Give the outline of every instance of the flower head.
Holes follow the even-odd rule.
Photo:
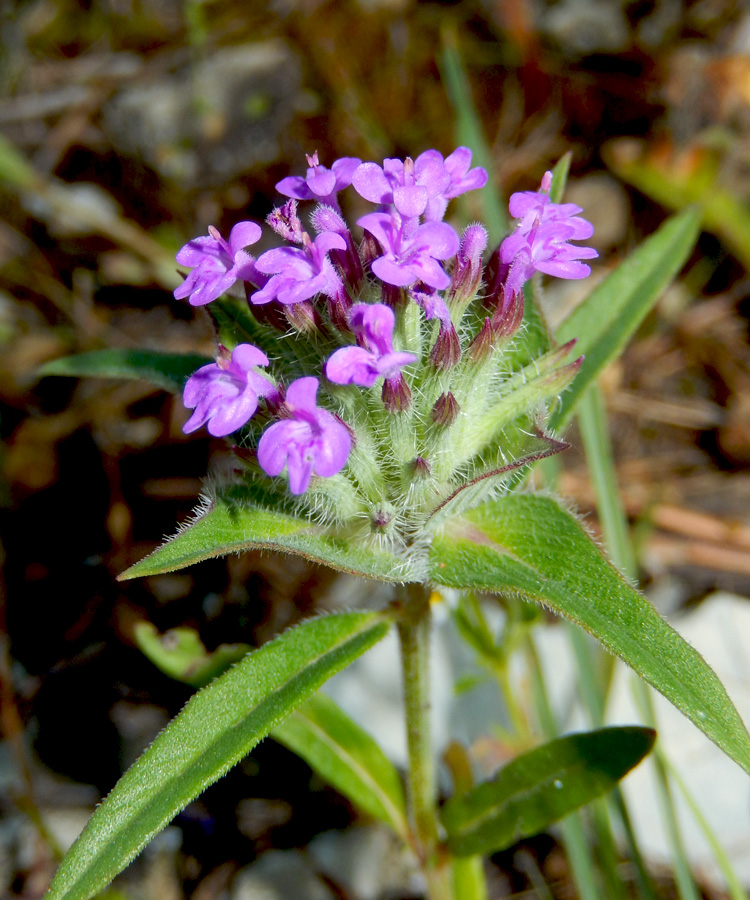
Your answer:
[[[327,477],[337,474],[345,465],[352,446],[351,437],[347,428],[333,414],[315,404],[319,383],[316,377],[302,377],[290,384],[286,392],[284,411],[288,417],[274,423],[262,434],[258,447],[258,461],[265,472],[273,477],[279,475],[287,468],[290,491],[294,494],[302,494],[307,490],[312,475]]]
[[[370,388],[379,377],[394,378],[404,366],[417,361],[417,356],[411,353],[395,351],[393,347],[394,312],[385,304],[357,304],[352,309],[349,317],[350,327],[361,346],[344,347],[334,352],[326,363],[325,372],[329,380],[338,384],[353,384]]]
[[[255,273],[253,258],[243,249],[257,242],[261,235],[261,228],[254,222],[246,221],[235,224],[227,242],[213,225],[209,227],[209,236],[196,238],[184,245],[175,257],[179,264],[193,269],[182,284],[173,292],[176,299],[188,297],[191,305],[196,306],[204,305],[216,299],[238,280],[252,280]]]
[[[254,367],[268,365],[269,361],[264,353],[252,344],[238,344],[229,357],[220,354],[216,363],[208,364],[197,370],[186,382],[183,397],[184,406],[196,409],[183,428],[184,433],[191,433],[207,423],[209,433],[218,437],[229,435],[247,423],[257,410],[259,398],[277,395],[277,389],[271,381],[256,371]]]

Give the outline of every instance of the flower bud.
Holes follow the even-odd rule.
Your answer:
[[[467,227],[463,234],[453,271],[450,292],[450,298],[452,303],[460,305],[466,303],[474,297],[482,280],[482,254],[486,248],[488,236],[485,228],[477,223]]]
[[[387,412],[391,413],[402,412],[408,409],[411,404],[412,398],[411,391],[402,374],[385,379],[382,391],[382,401]]]
[[[431,472],[431,466],[425,458],[418,456],[411,463],[415,477],[422,479],[430,476]]]
[[[437,369],[447,370],[457,365],[461,358],[461,349],[459,337],[452,323],[441,322],[438,336],[430,354],[430,360]]]
[[[451,392],[441,394],[435,403],[432,410],[432,419],[435,424],[445,427],[449,427],[454,423],[460,412],[460,407],[454,396]]]
[[[469,347],[469,355],[471,360],[478,364],[482,363],[491,357],[494,346],[495,333],[490,318],[485,318],[483,326],[472,341]]]
[[[290,325],[297,331],[306,334],[311,334],[322,331],[322,322],[318,313],[311,301],[304,301],[283,306],[283,311]]]
[[[495,334],[499,338],[511,338],[522,324],[524,309],[524,298],[522,290],[515,291],[511,289],[507,289],[501,284],[497,292],[496,303],[492,318],[492,324]]]

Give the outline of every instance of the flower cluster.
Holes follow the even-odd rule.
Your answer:
[[[183,402],[194,411],[184,428],[187,433],[204,425],[217,437],[240,432],[249,482],[285,475],[289,491],[312,511],[340,522],[368,520],[371,532],[406,541],[443,508],[496,483],[515,468],[545,453],[554,442],[543,430],[544,404],[568,385],[581,361],[563,362],[569,348],[551,349],[538,360],[526,359],[516,350],[513,372],[505,360],[523,321],[523,285],[537,272],[564,278],[585,278],[595,250],[570,243],[589,238],[593,230],[576,205],[551,201],[551,172],[545,175],[539,191],[512,194],[509,210],[519,223],[483,264],[488,232],[479,224],[471,224],[461,236],[443,219],[450,199],[486,185],[487,171],[471,165],[471,152],[463,146],[446,157],[431,149],[412,160],[385,159],[382,165],[344,157],[326,169],[315,154],[307,157],[307,175],[284,178],[276,187],[287,199],[266,220],[283,244],[253,257],[246,249],[262,237],[257,223],[239,222],[225,241],[214,227],[178,251],[177,262],[192,269],[174,295],[196,305],[217,303],[223,342],[216,363],[202,367],[187,381]],[[376,207],[357,219],[358,232],[348,226],[338,196],[348,188]],[[298,207],[305,201],[314,203],[305,226]],[[225,295],[238,282],[247,298]]]

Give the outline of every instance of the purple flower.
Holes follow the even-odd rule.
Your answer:
[[[187,380],[182,400],[187,408],[195,408],[193,415],[183,427],[184,433],[191,433],[206,423],[210,434],[219,437],[228,435],[242,427],[253,415],[257,409],[259,398],[277,395],[277,390],[270,380],[253,370],[255,366],[268,365],[268,358],[257,348],[250,344],[238,344],[229,357],[220,354],[216,362],[202,367]]]
[[[227,242],[214,226],[209,226],[209,236],[196,238],[183,246],[175,257],[179,264],[193,269],[182,284],[174,292],[174,298],[179,299],[189,296],[189,303],[194,306],[204,305],[216,299],[238,280],[252,280],[255,273],[253,258],[243,248],[257,242],[261,235],[261,228],[254,222],[246,221],[235,224]]]
[[[467,191],[483,187],[487,181],[487,171],[480,167],[470,168],[472,154],[469,148],[459,147],[445,159],[437,150],[427,150],[414,160],[385,159],[382,168],[374,163],[364,163],[354,173],[351,184],[363,198],[382,205],[393,204],[404,218],[413,218],[424,214],[427,220],[437,221],[442,220],[449,200]]]
[[[342,158],[335,161],[330,170],[319,164],[317,151],[311,156],[306,156],[309,168],[306,177],[292,176],[285,178],[276,184],[277,191],[286,196],[299,200],[317,200],[322,203],[337,208],[336,194],[351,184],[354,171],[362,164],[359,158]]]
[[[538,271],[561,278],[576,279],[587,277],[591,268],[578,260],[598,257],[598,252],[592,248],[571,245],[568,241],[589,239],[593,233],[593,225],[578,215],[583,209],[575,204],[557,204],[550,200],[548,193],[551,186],[552,174],[548,171],[543,178],[540,191],[513,193],[509,203],[510,213],[521,219],[514,232],[503,241],[500,247],[501,280],[506,296],[519,293],[524,283]]]
[[[385,283],[399,287],[408,286],[420,281],[437,290],[446,289],[451,280],[437,261],[451,258],[457,252],[459,245],[458,234],[448,225],[441,222],[428,222],[414,227],[414,220],[402,223],[398,218],[385,213],[371,213],[359,219],[358,224],[373,235],[381,245],[385,253],[372,262],[372,272]]]
[[[413,218],[422,215],[429,201],[441,195],[450,186],[450,174],[445,168],[442,157],[437,151],[431,150],[422,154],[414,161],[409,157],[404,161],[397,159],[385,159],[382,168],[374,163],[364,163],[354,173],[351,184],[364,199],[383,205],[393,204],[403,218]]]
[[[287,468],[290,491],[294,494],[304,493],[307,489],[312,475],[327,477],[333,476],[344,467],[351,449],[352,442],[348,429],[332,414],[316,405],[316,396],[319,384],[316,377],[302,377],[290,384],[286,393],[284,409],[288,417],[271,425],[262,435],[258,447],[258,462],[265,472],[272,476],[278,476]]]
[[[402,367],[416,361],[417,357],[412,353],[393,350],[393,334],[395,319],[393,311],[385,304],[358,304],[352,307],[349,317],[350,327],[361,346],[350,346],[335,351],[326,363],[325,372],[330,381],[339,384],[354,384],[364,387],[371,387],[380,376],[390,379],[398,375]]]
[[[578,260],[598,257],[598,252],[592,248],[570,245],[568,241],[592,236],[593,227],[582,218],[577,221],[588,227],[584,228],[573,220],[551,220],[535,226],[525,235],[519,229],[503,241],[500,248],[501,262],[509,268],[504,284],[506,296],[509,291],[517,294],[536,271],[566,279],[582,279],[590,274],[590,267]]]
[[[344,288],[326,254],[333,249],[346,250],[346,242],[341,236],[331,232],[318,234],[313,243],[306,234],[302,248],[292,247],[275,248],[262,254],[254,264],[258,271],[271,276],[265,286],[250,297],[252,304],[263,304],[275,299],[284,304],[295,304],[321,293],[329,297],[337,297]]]

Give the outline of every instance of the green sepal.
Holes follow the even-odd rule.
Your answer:
[[[197,369],[214,360],[195,354],[176,354],[140,349],[126,349],[116,348],[90,352],[56,359],[46,363],[36,371],[41,376],[98,377],[116,379],[142,380],[176,394],[182,393],[185,382]]]
[[[256,549],[287,552],[329,566],[339,571],[385,581],[402,582],[414,579],[409,562],[372,546],[366,546],[336,535],[311,523],[308,519],[282,513],[246,502],[242,488],[221,492],[211,503],[210,508],[147,557],[129,568],[118,577],[123,580],[175,571],[209,558]]]
[[[437,584],[518,596],[541,603],[586,630],[658,690],[738,764],[750,773],[750,736],[718,677],[703,659],[613,567],[574,516],[552,497],[514,493],[484,505],[448,522],[435,537],[431,549],[431,577]]]
[[[491,779],[448,801],[441,810],[441,820],[447,834],[447,845],[457,857],[491,853],[508,848],[521,839],[537,834],[572,811],[590,802],[613,788],[652,748],[656,734],[652,729],[629,726],[608,728],[563,737],[521,755],[505,766]]]
[[[271,736],[282,743],[306,761],[312,769],[351,801],[356,807],[388,825],[404,840],[408,840],[409,829],[402,784],[398,773],[371,735],[356,723],[327,695],[319,692],[298,709],[273,731]]]
[[[51,884],[46,900],[87,900],[107,885],[178,812],[246,755],[265,736],[330,677],[355,660],[386,634],[390,623],[381,615],[373,613],[346,613],[320,617],[297,626],[252,653],[195,696],[124,775],[96,811],[63,860]]]
[[[221,644],[212,652],[208,652],[195,629],[187,627],[175,627],[161,635],[151,622],[142,621],[135,624],[134,635],[137,646],[146,657],[165,674],[172,678],[197,688],[205,685],[228,669],[232,665],[240,661],[253,648],[247,644]]]

